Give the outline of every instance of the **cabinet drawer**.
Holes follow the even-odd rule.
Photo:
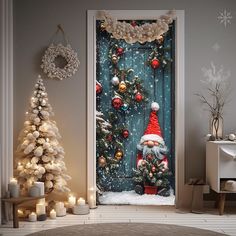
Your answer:
[[[236,145],[220,145],[219,148],[219,172],[220,178],[236,178]]]

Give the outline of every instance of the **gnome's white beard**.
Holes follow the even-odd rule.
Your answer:
[[[143,152],[143,159],[146,159],[146,157],[148,154],[152,154],[153,155],[160,160],[162,160],[168,152],[167,146],[165,146],[165,145],[161,147],[159,146],[154,146],[151,148],[146,145],[138,145],[137,148],[141,151]]]

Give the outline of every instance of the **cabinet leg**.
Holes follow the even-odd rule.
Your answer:
[[[220,193],[219,200],[219,214],[222,215],[223,215],[224,211],[225,202],[226,194],[227,193]]]
[[[216,197],[216,199],[214,207],[218,209],[219,208],[220,194],[218,193]]]
[[[17,204],[13,204],[13,227],[15,228],[19,228],[18,212],[18,208]]]

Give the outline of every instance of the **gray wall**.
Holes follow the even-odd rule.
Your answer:
[[[49,80],[45,82],[49,96],[49,100],[54,110],[57,123],[62,136],[62,143],[67,154],[65,160],[69,173],[73,178],[69,185],[78,194],[86,197],[86,26],[86,9],[133,9],[176,9],[185,10],[185,86],[185,112],[186,122],[185,126],[186,142],[186,179],[192,177],[205,178],[205,145],[204,136],[208,131],[208,113],[204,111],[194,93],[201,91],[202,86],[200,82],[203,78],[201,68],[210,66],[210,62],[214,61],[217,66],[222,65],[231,71],[231,85],[236,90],[236,82],[235,78],[236,72],[236,48],[234,44],[236,40],[236,0],[201,0],[197,1],[185,0],[167,0],[163,1],[153,0],[142,1],[138,0],[100,1],[87,0],[82,2],[77,0],[43,0],[39,1],[33,0],[14,0],[14,139],[16,148],[18,133],[23,126],[24,118],[24,112],[28,109],[28,104],[37,75],[42,72],[39,66],[43,51],[48,45],[51,37],[59,23],[63,25],[72,46],[78,53],[81,64],[79,70],[72,79],[61,81],[53,81]],[[231,102],[225,106],[224,123],[224,129],[225,133],[236,131],[236,111],[234,107],[236,99],[236,95],[234,91],[231,95]],[[217,19],[219,12],[226,9],[233,14],[232,24],[225,28]],[[217,42],[221,48],[216,52],[211,47]]]

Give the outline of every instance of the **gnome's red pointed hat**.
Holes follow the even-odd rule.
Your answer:
[[[155,141],[163,145],[165,144],[165,143],[162,136],[160,127],[158,119],[157,112],[159,109],[159,104],[155,102],[152,102],[151,107],[152,110],[150,114],[149,121],[149,122],[143,136],[141,137],[140,144],[141,144],[146,141],[150,141],[149,140],[156,142]]]

